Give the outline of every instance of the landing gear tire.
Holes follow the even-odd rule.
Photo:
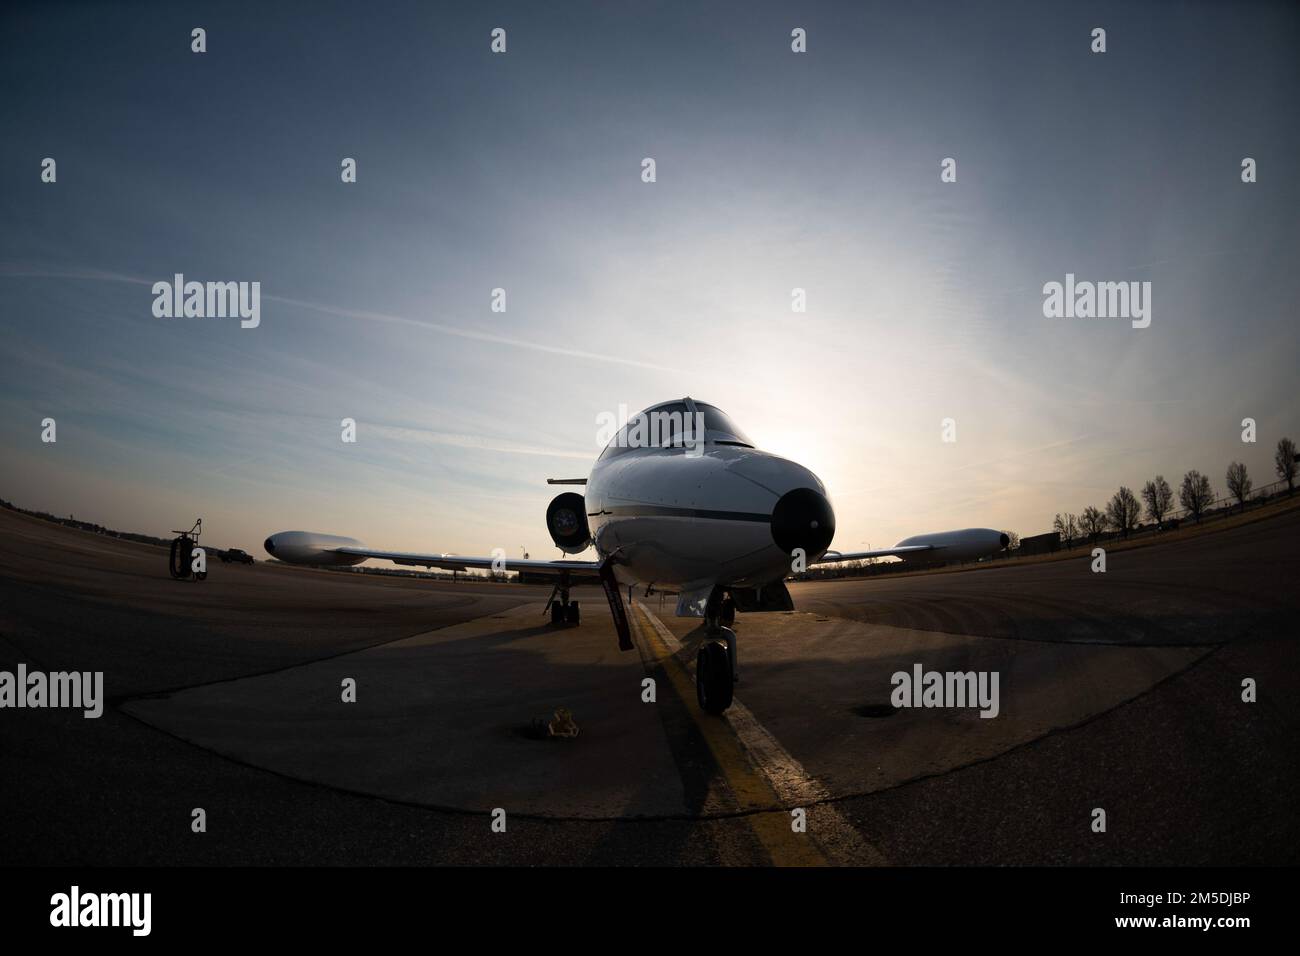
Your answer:
[[[552,625],[558,626],[564,623],[565,617],[565,613],[564,606],[558,601],[552,601],[550,607],[550,621]]]
[[[580,611],[578,602],[573,601],[566,607],[564,617],[566,623],[573,625],[580,625]]]
[[[717,715],[722,714],[732,703],[734,688],[732,665],[726,644],[720,641],[708,640],[700,648],[697,655],[696,677],[697,697],[699,705],[706,712]]]

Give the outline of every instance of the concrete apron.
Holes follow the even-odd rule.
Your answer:
[[[632,614],[640,653],[620,653],[604,604],[586,603],[581,628],[546,627],[540,607],[526,606],[342,656],[257,676],[128,701],[122,709],[152,726],[242,763],[339,789],[437,808],[567,818],[702,817],[778,809],[874,791],[986,759],[1120,705],[1213,650],[1034,643],[922,632],[800,613],[741,616],[739,712],[753,724],[738,725],[700,713],[681,674],[692,672],[699,622],[657,617],[641,606]],[[895,710],[889,706],[892,674],[918,663],[935,670],[993,669],[1000,671],[1000,715],[982,720],[976,710]],[[717,795],[691,805],[675,758],[683,723],[660,715],[671,704],[703,733],[716,757],[718,731],[733,736],[751,769],[771,786],[749,786],[719,757]],[[581,732],[575,739],[535,739],[527,732],[534,718],[549,718],[558,706],[569,708]],[[643,703],[643,680],[656,673],[658,703]],[[356,680],[356,703],[342,702],[344,679]],[[788,781],[791,765],[805,775],[797,787]]]

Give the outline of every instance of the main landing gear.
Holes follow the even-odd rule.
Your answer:
[[[705,613],[706,636],[697,653],[696,677],[697,699],[700,707],[708,713],[720,715],[730,706],[733,700],[735,683],[738,679],[736,634],[732,629],[735,619],[735,605],[731,598],[719,590],[715,590],[706,604]]]
[[[548,600],[545,613],[549,614],[551,626],[576,626],[580,624],[580,611],[579,602],[570,600],[569,594],[570,588],[569,575],[566,573],[561,575]]]

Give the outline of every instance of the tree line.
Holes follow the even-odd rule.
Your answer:
[[[1086,537],[1094,541],[1106,531],[1113,530],[1125,537],[1138,525],[1144,505],[1147,516],[1160,527],[1173,512],[1174,490],[1161,474],[1143,484],[1140,500],[1128,486],[1121,486],[1103,509],[1089,504],[1080,514],[1056,513],[1053,528],[1069,547],[1077,539]],[[1178,500],[1185,512],[1199,522],[1216,498],[1208,477],[1193,468],[1184,475],[1178,491]],[[1278,478],[1287,482],[1288,494],[1292,494],[1297,473],[1296,445],[1289,437],[1280,439],[1275,450],[1274,463]],[[1253,482],[1244,463],[1233,461],[1227,468],[1225,479],[1228,491],[1243,511],[1253,488]]]

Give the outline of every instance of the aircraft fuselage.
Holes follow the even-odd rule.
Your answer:
[[[828,547],[834,532],[834,516],[822,483],[812,472],[797,463],[748,447],[707,444],[699,454],[683,448],[635,448],[596,463],[587,482],[585,497],[587,518],[595,548],[601,557],[616,555],[616,573],[622,582],[686,589],[717,583],[756,588],[781,579],[791,571],[793,547],[803,547],[806,562],[815,561]]]

